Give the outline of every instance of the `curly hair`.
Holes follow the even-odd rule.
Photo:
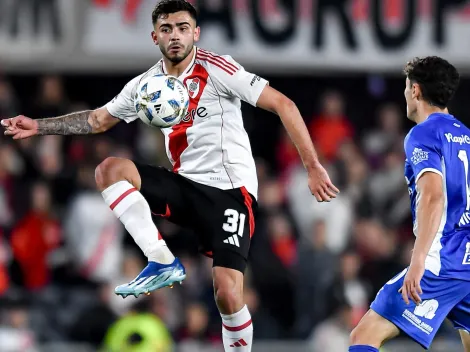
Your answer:
[[[185,11],[189,13],[193,19],[197,22],[197,12],[195,8],[192,4],[185,0],[161,0],[155,7],[152,13],[152,22],[155,26],[155,24],[159,18],[168,16],[170,14],[182,11]]]
[[[415,83],[419,84],[424,100],[430,104],[442,108],[446,108],[449,102],[454,95],[458,87],[460,79],[459,73],[454,66],[444,59],[436,56],[430,56],[421,58],[415,58],[407,63],[404,69],[404,73],[412,84]]]

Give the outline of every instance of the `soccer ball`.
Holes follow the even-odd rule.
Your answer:
[[[139,83],[134,98],[134,102],[136,113],[143,122],[153,127],[164,128],[173,126],[180,122],[187,112],[189,104],[189,95],[187,90],[183,83],[176,78],[169,75],[159,74],[145,78]]]

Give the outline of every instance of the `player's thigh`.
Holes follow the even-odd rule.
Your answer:
[[[210,245],[214,261],[212,266],[233,269],[243,273],[246,267],[250,247],[251,237],[254,231],[255,221],[254,214],[256,207],[256,202],[252,196],[243,188],[223,191],[217,190],[219,194],[214,196],[216,200],[213,207],[209,211],[205,217],[210,224]]]
[[[149,204],[151,210],[153,214],[165,217],[174,222],[184,226],[185,219],[189,218],[192,213],[187,211],[188,203],[187,195],[188,193],[188,188],[191,188],[191,184],[181,176],[162,167],[153,166],[140,163],[134,162],[141,178],[141,187],[140,191]],[[187,213],[187,218],[183,215]]]
[[[350,338],[350,345],[367,345],[379,348],[386,341],[399,335],[399,330],[395,325],[378,314],[374,310],[369,310],[364,316],[356,327],[352,332]]]
[[[384,318],[392,323],[408,336],[426,348],[429,348],[435,335],[442,323],[449,313],[466,295],[464,287],[461,280],[457,280],[439,277],[426,270],[421,281],[421,287],[423,291],[421,304],[417,306],[411,302],[408,306],[403,300],[401,295],[398,291],[402,286],[407,269],[406,269],[384,285],[377,295],[375,300],[371,305],[371,309]]]

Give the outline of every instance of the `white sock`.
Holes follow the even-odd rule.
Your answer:
[[[171,264],[175,258],[162,238],[152,219],[151,210],[148,203],[142,195],[132,184],[127,181],[121,181],[112,185],[102,192],[103,198],[123,224],[150,262],[153,261],[164,264]]]
[[[225,351],[244,352],[249,352],[251,351],[253,335],[253,328],[251,316],[246,305],[238,312],[230,315],[221,314],[222,320],[222,331],[223,343]]]

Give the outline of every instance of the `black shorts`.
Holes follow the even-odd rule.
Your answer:
[[[244,187],[235,189],[223,190],[195,182],[162,167],[157,167],[134,162],[141,177],[141,193],[148,202],[154,215],[159,215],[180,226],[194,230],[198,238],[201,252],[213,259],[213,266],[217,266],[229,268],[244,272],[249,254],[250,242],[255,226],[254,213],[257,207],[257,202]]]

